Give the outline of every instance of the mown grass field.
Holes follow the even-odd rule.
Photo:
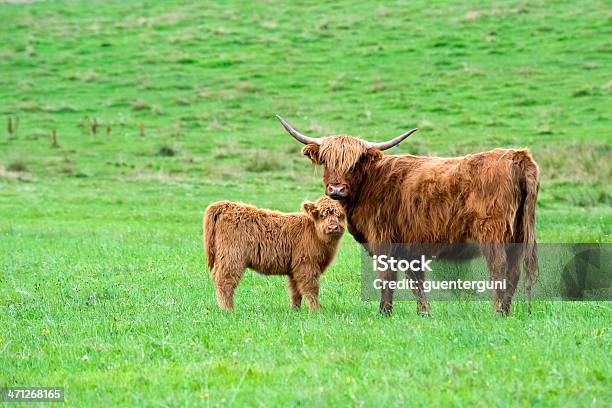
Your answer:
[[[611,223],[612,37],[610,4],[603,1],[562,2],[396,2],[383,6],[369,2],[299,3],[116,1],[45,1],[10,4],[0,0],[0,354],[0,386],[65,386],[67,406],[272,406],[277,405],[354,406],[611,406],[612,374],[611,303],[539,302],[530,317],[522,303],[508,319],[492,315],[490,303],[434,303],[431,318],[417,317],[414,302],[397,302],[392,318],[380,317],[376,303],[360,300],[359,249],[350,236],[345,236],[338,257],[322,281],[320,313],[289,311],[285,280],[247,273],[237,292],[235,313],[219,313],[201,249],[201,219],[205,206],[218,199],[238,200],[285,211],[296,211],[302,199],[315,199],[323,193],[319,170],[314,169],[273,117],[278,112],[305,134],[345,133],[381,141],[416,126],[421,130],[400,146],[400,154],[457,155],[499,147],[529,147],[541,167],[542,183],[538,205],[537,234],[539,242],[610,242]],[[50,134],[55,130],[59,147],[51,147]]]

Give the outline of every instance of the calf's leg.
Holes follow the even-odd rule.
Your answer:
[[[299,290],[297,282],[292,275],[288,275],[288,283],[290,298],[291,306],[295,309],[300,309],[302,300],[302,295]]]
[[[213,277],[215,285],[217,300],[220,309],[225,310],[232,310],[234,306],[233,301],[234,293],[244,272],[244,268],[241,266],[232,266],[221,263],[216,263],[214,270]]]
[[[308,306],[309,310],[316,310],[320,309],[318,297],[319,293],[319,281],[320,271],[313,267],[307,266],[301,266],[294,272],[293,276],[297,284],[298,291],[305,300]]]

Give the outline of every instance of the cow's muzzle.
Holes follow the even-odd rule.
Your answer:
[[[326,190],[326,194],[331,198],[336,200],[340,200],[346,198],[348,195],[348,186],[344,184],[328,184]]]

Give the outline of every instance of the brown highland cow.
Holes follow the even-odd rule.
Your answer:
[[[254,207],[246,204],[223,201],[211,204],[207,209],[204,216],[204,247],[209,268],[212,272],[218,302],[220,309],[232,309],[234,292],[246,267],[265,275],[287,275],[291,305],[295,308],[300,308],[303,296],[310,310],[318,309],[319,278],[333,260],[345,227],[345,214],[338,202],[324,196],[315,202],[304,202],[302,206],[303,212],[287,214]]]
[[[383,151],[395,146],[417,130],[417,128],[386,142],[375,143],[348,136],[309,137],[298,132],[282,119],[277,117],[285,128],[296,140],[306,145],[301,152],[313,162],[324,167],[323,180],[328,196],[341,202],[347,216],[348,230],[372,255],[381,244],[431,244],[457,244],[476,243],[487,260],[491,281],[507,280],[507,289],[494,291],[494,310],[507,315],[519,280],[521,262],[524,267],[528,297],[538,269],[535,234],[535,213],[539,182],[539,168],[527,149],[499,149],[457,157],[448,158],[407,155],[385,155]],[[417,288],[413,289],[419,313],[426,313],[429,308],[423,287],[424,273],[409,277],[417,280]],[[382,289],[380,310],[386,314],[392,311],[393,289]],[[397,276],[391,272],[385,272],[380,274],[383,281],[395,281]]]

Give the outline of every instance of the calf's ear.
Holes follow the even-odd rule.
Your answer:
[[[302,154],[310,159],[313,163],[318,165],[322,163],[320,162],[319,157],[319,146],[315,144],[308,144],[302,148]]]
[[[308,214],[315,219],[318,217],[318,211],[315,202],[305,201],[302,204],[302,208],[304,212]]]

